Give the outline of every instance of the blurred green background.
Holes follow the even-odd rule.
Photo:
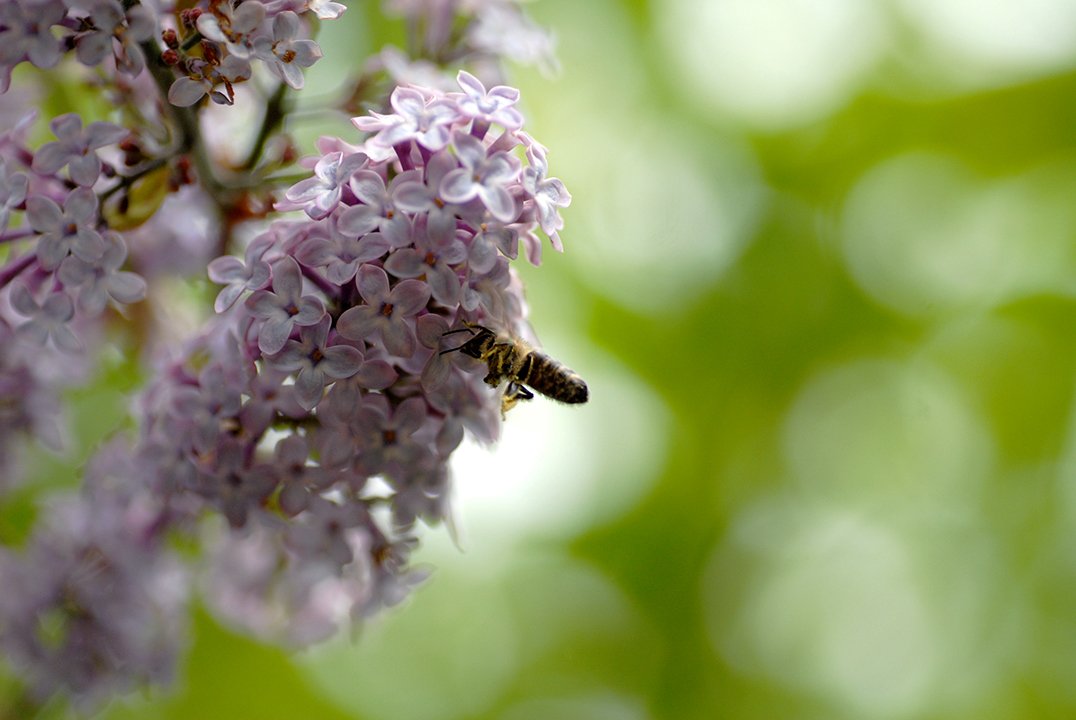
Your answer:
[[[354,634],[295,656],[245,639],[200,617],[180,686],[171,694],[124,701],[104,717],[227,720],[568,720],[1073,718],[1076,714],[1076,7],[1073,1],[987,2],[968,0],[542,0],[526,8],[559,36],[560,75],[514,69],[532,134],[550,148],[551,170],[574,194],[563,234],[566,252],[525,271],[534,326],[546,349],[588,379],[593,400],[576,409],[537,400],[513,411],[497,449],[464,447],[456,464],[457,548],[443,527],[429,531],[420,557],[437,571],[410,601]],[[310,82],[325,90],[390,37],[371,0],[322,28],[325,53]]]

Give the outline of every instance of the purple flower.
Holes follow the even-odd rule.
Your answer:
[[[336,216],[328,220],[328,238],[317,236],[310,237],[296,250],[295,257],[301,263],[309,267],[325,267],[325,278],[337,286],[343,286],[353,279],[361,265],[380,258],[390,251],[391,246],[383,234],[379,232],[368,233],[359,238],[354,235],[341,232]]]
[[[148,39],[154,34],[157,25],[151,11],[143,5],[135,5],[126,12],[117,0],[96,0],[86,21],[90,28],[76,37],[76,55],[79,61],[88,66],[98,66],[114,49],[114,39],[120,42],[119,52],[115,53],[118,68],[132,75],[137,75],[144,68],[144,56],[137,43]]]
[[[51,26],[60,24],[68,10],[60,0],[44,0],[40,2],[28,2],[24,0],[6,0],[0,4],[0,65],[11,66],[26,58],[38,68],[47,69],[56,65],[61,57],[62,47],[60,42],[52,33]]]
[[[452,266],[467,258],[467,250],[463,243],[456,238],[454,231],[440,235],[431,235],[420,218],[413,231],[414,245],[393,251],[383,267],[396,278],[416,278],[424,276],[436,301],[448,307],[459,305],[461,286],[459,276]]]
[[[172,679],[185,631],[184,620],[188,581],[174,557],[161,547],[154,526],[161,514],[151,498],[135,494],[131,488],[148,469],[130,461],[108,468],[101,467],[116,454],[110,446],[90,466],[84,493],[49,504],[22,554],[0,554],[0,582],[6,590],[0,596],[0,648],[29,684],[32,694],[42,702],[58,692],[66,695],[86,713],[118,693],[131,691],[149,682],[165,683]]]
[[[25,173],[17,172],[9,172],[6,161],[0,157],[0,235],[7,230],[11,210],[25,201],[29,182]]]
[[[337,329],[343,337],[354,340],[361,340],[375,335],[380,336],[387,350],[397,357],[409,357],[414,353],[416,342],[413,328],[410,319],[426,306],[431,294],[430,288],[426,283],[416,280],[403,280],[390,290],[389,280],[384,270],[373,265],[364,265],[358,273],[357,287],[366,304],[349,308],[338,318]]]
[[[553,72],[557,67],[554,51],[555,42],[548,32],[533,23],[515,3],[484,2],[466,32],[466,43],[472,51],[489,55],[495,58],[506,58],[527,65],[537,65],[542,71]]]
[[[393,410],[382,396],[369,396],[357,413],[351,425],[351,432],[358,438],[361,450],[357,459],[357,468],[369,475],[385,473],[398,480],[407,479],[421,469],[431,469],[436,462],[436,458],[420,432],[430,419],[428,406],[422,397],[412,397],[402,401]]]
[[[231,105],[233,100],[232,84],[242,82],[250,78],[251,70],[249,61],[235,54],[226,56],[218,67],[200,60],[190,62],[189,74],[174,81],[168,90],[168,99],[171,104],[180,107],[187,107],[193,105],[208,94],[213,102],[222,105]],[[217,85],[223,83],[228,94],[213,90]]]
[[[273,38],[260,36],[254,40],[255,55],[265,62],[270,71],[293,89],[302,89],[304,82],[302,68],[310,67],[322,57],[322,49],[311,39],[295,39],[298,34],[300,22],[298,17],[294,12],[286,11],[277,15],[273,20]]]
[[[69,194],[62,209],[52,200],[43,196],[33,196],[28,199],[26,217],[31,227],[42,235],[38,240],[37,255],[38,261],[43,269],[49,271],[55,270],[70,252],[87,262],[96,262],[103,254],[106,246],[102,237],[95,228],[98,219],[97,210],[98,205],[96,196],[90,189],[82,187],[74,190]]]
[[[523,126],[523,115],[513,107],[518,101],[520,93],[517,89],[501,85],[491,88],[488,92],[479,79],[462,69],[457,76],[457,81],[463,92],[463,97],[458,100],[458,107],[461,114],[471,118],[487,127],[492,123],[497,123],[510,130],[516,130]],[[485,131],[474,134],[480,138]]]
[[[250,465],[245,458],[244,449],[240,443],[229,438],[222,438],[220,443],[206,457],[207,462],[202,465],[199,489],[202,495],[216,504],[232,528],[237,529],[245,526],[252,512],[261,507],[278,486],[279,479],[274,466],[266,463]]]
[[[106,249],[102,257],[94,263],[89,263],[74,255],[68,256],[61,264],[57,275],[67,288],[79,288],[78,308],[91,317],[99,315],[104,309],[109,299],[121,304],[130,304],[142,300],[146,293],[146,283],[138,274],[119,270],[127,256],[127,249],[120,235],[111,231],[104,234]]]
[[[425,168],[424,179],[407,179],[394,182],[393,198],[397,208],[410,213],[426,215],[430,232],[438,235],[456,230],[456,218],[454,207],[450,205],[440,196],[439,191],[443,177],[458,167],[455,157],[446,149],[433,154],[427,162]]]
[[[306,5],[309,11],[313,12],[319,19],[337,19],[347,10],[346,6],[333,0],[307,0]]]
[[[384,115],[372,112],[370,117],[353,118],[352,122],[358,129],[368,132],[377,132],[374,141],[384,146],[389,147],[411,140],[432,151],[440,150],[448,144],[451,137],[451,126],[460,116],[457,106],[448,99],[441,98],[430,101],[417,89],[397,86],[390,98],[390,103],[396,114]]]
[[[274,368],[287,372],[296,372],[295,385],[299,404],[306,410],[312,410],[321,400],[325,386],[335,380],[349,377],[358,371],[363,361],[362,352],[349,345],[327,345],[330,319],[326,313],[317,324],[301,328],[299,341],[289,340],[280,352],[267,358],[267,363]]]
[[[326,154],[318,160],[314,167],[314,177],[308,178],[297,183],[288,189],[285,194],[288,205],[279,209],[303,209],[311,219],[318,220],[328,216],[340,203],[343,188],[354,172],[366,163],[367,156],[361,153],[345,154],[339,151]]]
[[[220,364],[210,363],[198,375],[196,383],[186,383],[175,389],[171,401],[170,411],[177,422],[170,429],[171,440],[178,445],[187,446],[199,455],[211,454],[221,440],[222,429],[233,426],[241,406],[243,389],[242,375],[232,370],[228,371]]]
[[[255,239],[248,244],[243,262],[233,256],[223,256],[215,259],[208,265],[208,275],[213,282],[225,285],[220,291],[215,299],[214,308],[216,312],[221,313],[230,308],[245,291],[258,291],[269,285],[271,278],[270,266],[262,258],[272,245],[273,240],[271,235],[263,235]]]
[[[441,182],[440,193],[448,202],[463,203],[478,197],[494,217],[503,222],[510,222],[518,216],[518,209],[508,187],[519,179],[519,162],[504,152],[497,152],[487,156],[487,149],[481,141],[471,135],[458,131],[453,135],[453,144],[462,167],[448,173]]]
[[[273,264],[272,291],[258,290],[247,299],[246,304],[253,316],[264,321],[260,328],[258,336],[258,346],[262,353],[269,355],[281,351],[295,327],[303,327],[317,324],[326,312],[320,299],[302,294],[302,279],[298,263],[292,257],[284,257]]]
[[[304,436],[291,435],[279,440],[274,451],[274,466],[278,469],[282,487],[279,499],[281,509],[288,515],[293,517],[309,507],[311,499],[332,486],[342,474],[309,463],[309,449],[307,440]]]
[[[559,213],[559,208],[568,206],[571,201],[571,196],[560,179],[545,177],[548,169],[546,148],[523,133],[527,147],[527,155],[531,165],[523,170],[523,188],[534,201],[539,222],[542,229],[547,235],[556,250],[563,251],[558,232],[565,224]]]
[[[13,289],[11,300],[13,308],[20,314],[31,318],[16,329],[20,336],[28,338],[40,346],[44,346],[50,338],[58,349],[72,353],[81,352],[82,346],[78,339],[68,326],[74,315],[74,303],[68,295],[61,293],[52,293],[39,305],[25,285],[19,284]]]
[[[340,504],[320,498],[310,498],[309,511],[304,522],[294,525],[287,536],[289,546],[303,556],[328,560],[338,567],[349,565],[355,558],[353,548],[348,538],[349,530],[364,526],[368,519],[367,513],[362,506],[354,503]]]
[[[393,180],[391,190],[387,188],[383,179],[376,173],[365,170],[359,170],[350,177],[349,186],[353,194],[362,204],[350,206],[339,214],[338,229],[345,234],[362,236],[376,229],[380,230],[392,247],[400,247],[408,242],[409,222],[406,216],[396,211],[393,196],[395,188],[400,184],[414,180],[421,175],[416,171],[403,172]]]
[[[106,122],[92,122],[84,130],[81,119],[77,114],[71,113],[59,116],[52,120],[50,127],[58,140],[44,145],[35,153],[32,168],[36,173],[51,175],[66,165],[72,181],[84,187],[91,187],[101,175],[102,164],[95,151],[104,146],[117,143],[130,133],[125,128]]]
[[[198,31],[205,37],[213,41],[226,44],[230,53],[239,58],[248,58],[251,53],[252,36],[258,29],[265,17],[265,6],[258,0],[229,0],[226,2],[212,3],[209,12],[204,12],[198,17],[197,24]]]

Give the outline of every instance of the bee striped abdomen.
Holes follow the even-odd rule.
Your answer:
[[[588,398],[588,387],[580,376],[556,360],[536,350],[531,350],[524,358],[516,372],[515,379],[544,395],[558,401],[571,404],[584,403]]]

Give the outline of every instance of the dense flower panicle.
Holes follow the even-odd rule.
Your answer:
[[[297,2],[249,0],[200,0],[195,28],[203,42],[189,49],[169,48],[175,54],[171,61],[181,71],[169,90],[167,99],[176,106],[190,106],[207,96],[222,105],[234,102],[233,84],[250,79],[254,60],[289,86],[298,90],[304,83],[303,70],[315,64],[322,56],[321,48],[310,38],[308,14],[322,20],[339,18],[347,7],[328,0]],[[8,0],[0,5],[0,93],[8,89],[12,69],[24,60],[41,69],[53,68],[70,49],[81,64],[93,67],[109,62],[114,70],[134,77],[146,68],[145,43],[156,43],[163,29],[184,32],[183,22],[158,16],[149,4],[137,3],[128,5],[117,0],[92,0],[88,2],[65,2],[61,0]]]
[[[515,113],[474,113],[477,80],[461,73],[460,86],[469,92],[444,93],[430,88],[397,88],[391,105],[402,112],[356,120],[375,134],[357,146],[326,139],[311,182],[303,180],[284,195],[283,207],[308,210],[303,220],[276,223],[250,243],[245,261],[224,257],[211,264],[211,276],[226,286],[218,300],[219,321],[166,369],[147,395],[147,421],[141,446],[161,463],[162,488],[174,498],[191,497],[217,510],[240,535],[227,535],[217,561],[230,572],[211,571],[206,590],[218,612],[247,628],[299,643],[323,637],[343,621],[365,617],[380,604],[398,601],[422,574],[407,567],[417,522],[440,523],[448,513],[448,459],[468,429],[484,442],[494,440],[499,430],[500,397],[484,383],[482,365],[455,353],[445,353],[445,333],[473,321],[514,334],[526,334],[525,304],[502,237],[532,236],[540,226],[539,199],[528,188],[525,169],[544,177],[546,167],[535,168],[525,152],[534,141],[523,135]],[[435,116],[444,133],[420,132],[413,118]],[[334,195],[314,212],[300,201],[327,193]],[[264,555],[240,572],[236,564],[258,552]],[[514,102],[517,93],[506,88],[497,94]]]
[[[505,48],[526,40],[531,61],[542,41],[514,0],[411,0],[392,4],[426,34],[424,58],[386,49],[357,84],[354,107],[379,108],[351,121],[364,137],[319,139],[316,156],[299,161],[312,175],[275,196],[267,187],[297,155],[291,142],[277,142],[285,90],[298,90],[323,52],[311,36],[320,20],[339,18],[347,7],[332,0],[196,0],[185,3],[112,0],[10,0],[0,3],[0,105],[23,105],[9,83],[16,65],[92,67],[93,83],[129,128],[68,113],[49,120],[54,139],[34,148],[28,141],[32,113],[0,130],[0,496],[20,477],[18,450],[28,435],[52,449],[61,445],[59,390],[91,370],[106,337],[104,315],[151,296],[157,304],[141,316],[135,334],[164,358],[137,403],[139,434],[133,445],[111,442],[91,461],[81,493],[49,502],[22,550],[0,549],[0,649],[42,702],[59,693],[88,708],[112,694],[170,678],[180,649],[189,572],[197,573],[207,602],[221,617],[261,635],[304,646],[404,599],[428,572],[410,565],[420,523],[435,524],[449,516],[448,460],[466,433],[488,443],[499,433],[501,404],[479,361],[446,351],[446,334],[477,322],[517,336],[529,334],[521,283],[511,266],[522,246],[529,262],[541,262],[540,230],[559,251],[560,211],[571,199],[561,182],[548,176],[545,149],[524,132],[517,90],[460,71],[453,83],[436,64],[450,58],[484,65],[483,78],[494,79]],[[213,319],[177,349],[178,329],[154,316],[167,302],[157,286],[161,277],[205,272],[219,286]],[[265,102],[263,131],[246,158],[225,160],[205,98],[221,106],[257,99]],[[202,540],[203,566],[179,560],[167,543],[173,535]],[[427,83],[399,83],[389,97],[378,96],[384,75],[424,77]],[[297,216],[269,222],[273,210]],[[239,247],[245,254],[208,259]]]
[[[113,693],[128,691],[149,682],[166,682],[172,676],[183,636],[187,581],[176,558],[161,547],[162,507],[146,490],[128,480],[151,469],[134,465],[124,449],[113,445],[102,452],[88,470],[81,496],[56,501],[48,510],[22,554],[0,554],[0,582],[6,590],[0,596],[0,648],[28,680],[32,693],[43,700],[60,691],[71,695],[90,709]]]
[[[543,70],[555,70],[554,40],[549,33],[535,24],[522,9],[520,0],[383,0],[388,13],[406,17],[422,35],[413,41],[421,46],[425,57],[467,57],[474,64],[494,72],[505,58],[524,64],[536,65]],[[397,82],[404,83],[410,80],[394,74]],[[397,65],[400,70],[406,71],[405,66]]]

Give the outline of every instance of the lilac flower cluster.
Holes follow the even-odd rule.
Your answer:
[[[442,353],[445,332],[471,321],[523,333],[525,308],[519,283],[509,265],[522,241],[532,262],[540,262],[539,227],[558,245],[559,211],[571,199],[558,180],[546,177],[545,150],[522,130],[516,91],[502,86],[487,91],[475,77],[461,71],[455,94],[420,88],[397,88],[391,99],[394,112],[355,118],[355,125],[373,135],[356,147],[336,138],[322,138],[313,176],[289,188],[280,207],[305,211],[306,220],[278,222],[250,243],[242,260],[227,255],[210,263],[210,277],[223,285],[215,303],[221,319],[164,372],[148,394],[143,456],[157,459],[160,491],[177,498],[192,497],[218,510],[232,530],[213,543],[220,551],[206,594],[219,613],[252,630],[303,644],[329,635],[341,620],[362,618],[383,605],[397,602],[423,574],[407,567],[417,519],[436,524],[447,516],[447,460],[467,430],[486,442],[497,438],[500,401],[470,359]]]
[[[53,68],[70,48],[81,64],[92,67],[106,63],[117,72],[134,78],[147,66],[146,48],[158,53],[157,46],[146,42],[162,36],[167,48],[162,59],[182,71],[168,93],[169,101],[178,106],[190,106],[207,95],[215,102],[230,104],[234,98],[232,84],[250,79],[254,59],[293,89],[303,87],[303,69],[311,66],[323,55],[318,45],[307,37],[309,22],[304,16],[308,11],[321,19],[338,18],[347,7],[331,0],[204,0],[181,11],[172,9],[173,20],[160,17],[149,4],[111,0],[8,0],[0,5],[0,93],[8,89],[13,68],[24,60],[41,69]]]
[[[3,648],[11,663],[27,678],[29,694],[41,702],[61,691],[75,698],[83,707],[92,708],[112,694],[130,691],[144,684],[170,681],[183,639],[187,577],[176,556],[162,547],[163,529],[170,525],[166,509],[144,488],[129,481],[144,469],[132,466],[125,449],[116,444],[106,447],[87,471],[81,495],[55,500],[43,514],[44,520],[20,556],[0,550],[0,572],[6,592],[0,593],[0,615],[3,619]]]
[[[384,0],[387,13],[406,18],[410,32],[409,46],[412,56],[431,59],[436,63],[467,63],[480,69],[489,77],[499,77],[501,64],[506,59],[548,70],[556,68],[554,39],[548,31],[535,24],[522,9],[519,0]],[[422,82],[436,76],[422,62],[411,62],[391,48],[381,54],[380,61],[398,83]]]
[[[233,84],[249,80],[252,73],[251,61],[255,59],[289,87],[298,90],[304,86],[303,69],[310,67],[322,57],[322,51],[316,42],[302,35],[309,33],[307,21],[295,11],[310,11],[321,19],[338,18],[346,8],[340,3],[322,0],[295,3],[284,0],[263,3],[258,0],[210,0],[206,9],[187,12],[177,34],[168,34],[165,39],[169,50],[165,60],[183,69],[184,75],[173,83],[168,92],[168,99],[172,104],[183,107],[192,105],[208,95],[212,101],[221,104],[232,104],[234,100]],[[185,50],[188,39],[201,36],[198,55]],[[185,31],[195,30],[198,35],[188,35]]]
[[[303,88],[305,71],[323,55],[311,36],[318,19],[338,18],[346,8],[333,0],[11,0],[0,3],[0,95],[13,102],[12,70],[22,62],[48,71],[68,56],[94,71],[91,87],[122,109],[126,127],[69,113],[49,119],[53,139],[34,149],[28,142],[32,113],[0,133],[0,502],[18,475],[18,451],[27,435],[52,448],[60,445],[61,390],[90,372],[118,316],[138,320],[135,336],[171,342],[137,405],[138,438],[110,443],[91,460],[79,494],[47,501],[20,550],[0,546],[0,648],[36,702],[63,694],[88,708],[116,693],[169,679],[180,651],[189,586],[196,583],[217,615],[253,632],[303,646],[399,601],[427,574],[411,564],[419,527],[448,517],[448,459],[467,431],[489,443],[499,434],[500,402],[477,361],[445,350],[445,334],[473,322],[527,335],[522,285],[510,264],[522,252],[533,265],[541,262],[540,230],[558,251],[567,190],[549,175],[545,148],[524,132],[518,91],[460,72],[453,87],[432,73],[430,85],[400,85],[388,96],[356,95],[358,105],[380,108],[352,121],[366,139],[321,138],[317,157],[302,161],[312,176],[274,194],[272,176],[296,160],[288,138],[270,158],[267,139],[280,133],[284,91]],[[377,61],[393,78],[468,61],[497,78],[502,57],[541,60],[552,46],[512,0],[388,3],[427,35],[407,57],[385,51]],[[206,107],[235,103],[234,86],[260,72],[279,89],[264,99],[263,126],[246,162],[227,162],[207,141]],[[205,274],[206,258],[238,249],[207,264],[209,277],[220,286],[215,315],[195,336],[177,339],[173,326],[128,306],[158,295],[163,275]],[[169,545],[177,535],[200,550],[181,560]]]

